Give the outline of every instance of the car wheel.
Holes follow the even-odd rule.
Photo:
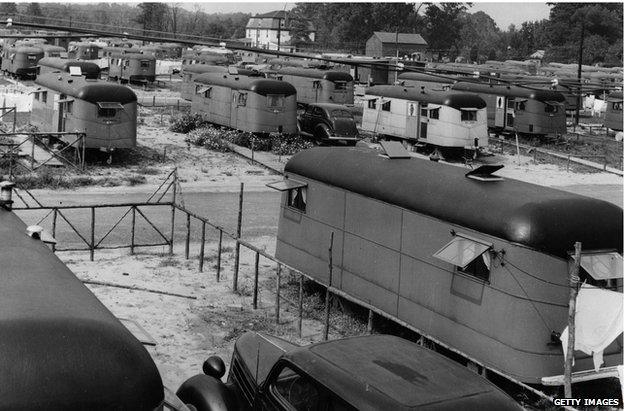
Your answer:
[[[327,126],[323,124],[316,127],[315,130],[314,135],[315,139],[319,140],[320,141],[329,141],[330,134],[330,130]]]

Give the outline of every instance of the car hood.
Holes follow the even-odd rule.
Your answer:
[[[344,118],[333,118],[334,129],[335,135],[339,136],[343,136],[354,137],[358,136],[358,131],[354,121],[352,119]]]

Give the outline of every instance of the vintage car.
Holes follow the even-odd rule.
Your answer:
[[[223,383],[220,379],[225,374],[225,365],[219,357],[211,357],[204,362],[204,374],[195,375],[183,383],[176,394],[188,406],[199,411],[234,410],[409,410],[417,409],[456,410],[521,410],[520,406],[504,393],[479,375],[441,355],[400,338],[387,335],[370,335],[318,343],[300,347],[278,338],[248,331],[236,341],[227,382]]]
[[[298,116],[298,128],[301,135],[313,138],[317,141],[322,144],[339,142],[354,145],[359,140],[359,135],[354,118],[348,108],[342,105],[325,103],[315,103],[307,106],[306,110]]]

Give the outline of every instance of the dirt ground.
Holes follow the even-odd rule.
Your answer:
[[[99,285],[87,285],[97,297],[119,318],[133,320],[157,342],[156,346],[146,346],[162,374],[164,384],[175,390],[187,378],[201,372],[202,362],[211,355],[218,355],[229,365],[235,339],[247,330],[261,331],[280,336],[300,344],[307,344],[321,339],[323,327],[321,321],[305,318],[302,324],[302,338],[299,338],[297,326],[297,308],[281,300],[280,325],[275,323],[275,290],[276,266],[268,260],[260,259],[258,309],[253,311],[253,278],[254,254],[247,250],[241,253],[239,292],[233,293],[232,286],[234,253],[232,247],[224,247],[220,282],[216,282],[216,244],[206,244],[204,273],[200,273],[198,267],[198,247],[194,243],[189,261],[184,258],[182,249],[176,249],[174,255],[170,256],[162,250],[154,250],[130,255],[128,250],[98,251],[94,262],[90,262],[88,253],[59,253],[59,256],[80,279],[152,290],[135,290]],[[288,273],[283,273],[283,288],[288,289]],[[157,292],[175,293],[193,298],[161,294]],[[331,323],[344,323],[352,320],[343,318]],[[332,330],[329,337],[336,338],[338,334]],[[346,335],[351,330],[341,327]]]

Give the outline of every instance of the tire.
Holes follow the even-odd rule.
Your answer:
[[[324,124],[320,124],[315,127],[314,133],[314,137],[317,141],[322,142],[329,142],[330,132],[329,128]]]

